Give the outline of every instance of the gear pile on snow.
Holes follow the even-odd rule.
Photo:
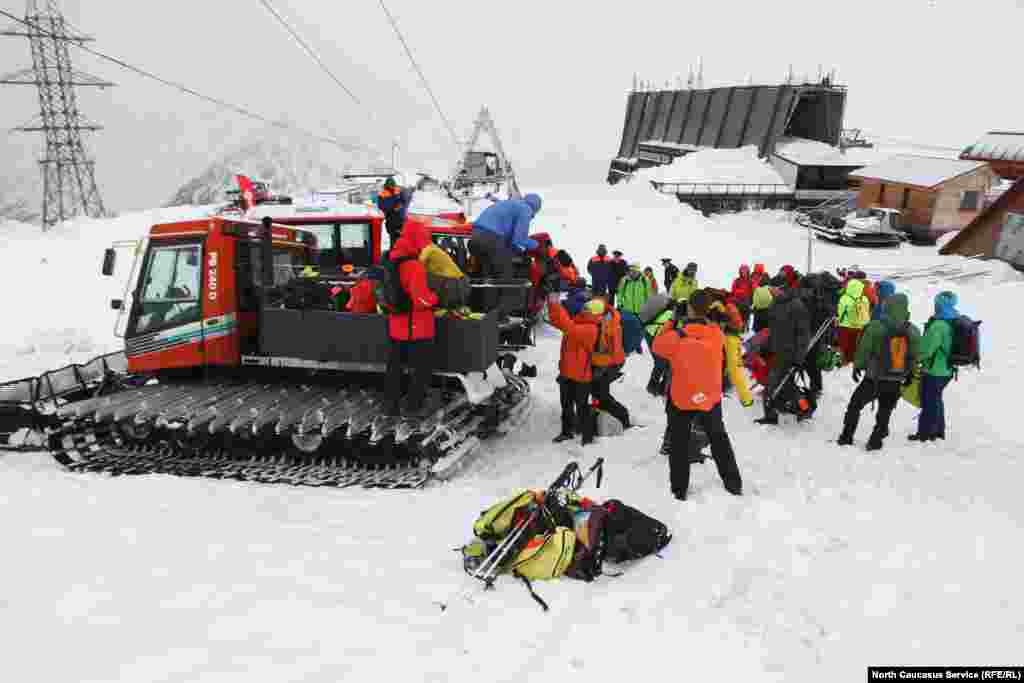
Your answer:
[[[672,535],[664,524],[617,500],[609,500],[603,504],[577,493],[583,482],[596,472],[598,488],[603,471],[603,458],[599,460],[583,475],[577,463],[571,463],[547,490],[523,490],[483,511],[473,525],[474,539],[461,548],[465,571],[490,589],[499,575],[508,574],[523,581],[534,599],[547,612],[548,606],[533,590],[531,581],[552,579],[564,576],[590,582],[602,575],[604,561],[619,563],[638,559],[658,552],[670,542]]]

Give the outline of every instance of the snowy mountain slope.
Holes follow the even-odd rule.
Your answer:
[[[1024,633],[1024,593],[1018,575],[1024,507],[1019,496],[1024,438],[1015,428],[1015,378],[1021,377],[1018,304],[1024,289],[1016,274],[962,282],[907,280],[914,321],[927,318],[929,298],[945,287],[959,291],[965,312],[984,320],[984,370],[963,373],[948,391],[949,439],[920,447],[907,442],[916,411],[901,403],[883,452],[862,451],[873,414],[865,410],[855,449],[833,445],[853,383],[846,371],[826,376],[826,397],[813,422],[767,430],[751,423],[760,414],[727,398],[724,412],[745,482],[743,498],[726,495],[711,464],[694,467],[691,501],[680,505],[667,494],[667,464],[656,452],[664,422],[663,406],[644,392],[651,357],[631,357],[615,393],[647,428],[588,447],[550,444],[558,419],[556,373],[559,335],[548,328],[524,359],[539,366],[529,427],[490,447],[465,475],[449,484],[412,493],[300,489],[165,477],[109,478],[66,474],[44,455],[0,455],[0,509],[6,559],[0,564],[4,668],[38,680],[354,680],[497,681],[562,679],[575,673],[600,682],[646,674],[764,681],[862,681],[868,664],[988,664],[1013,660]],[[660,558],[650,558],[591,585],[567,580],[534,584],[552,610],[542,614],[520,583],[502,577],[490,593],[473,586],[471,604],[457,597],[470,583],[453,548],[464,542],[477,512],[520,487],[543,487],[573,458],[589,464],[598,455],[608,460],[603,488],[584,491],[600,498],[618,497],[667,522],[676,536]],[[765,263],[772,272],[788,261],[803,269],[807,235],[773,212],[706,219],[638,184],[549,190],[535,229],[548,229],[582,266],[598,241],[660,271],[660,256],[699,262],[702,284],[727,284],[740,261]],[[7,377],[30,374],[46,353],[9,354],[30,331],[79,327],[99,348],[112,324],[105,285],[97,284],[100,253],[112,235],[82,226],[51,242],[28,238],[4,244],[0,269],[8,292],[38,286],[35,306],[18,303],[1,335]],[[856,263],[870,270],[963,263],[925,248],[867,251],[818,244],[813,253],[817,267]],[[109,223],[109,232],[126,234],[149,217],[141,215]],[[39,269],[36,242],[47,244],[55,266]],[[75,288],[51,284],[64,267]],[[71,290],[78,294],[75,307],[63,305]],[[436,604],[455,597],[447,612]]]
[[[275,193],[301,195],[314,190],[337,185],[341,173],[355,166],[368,163],[368,159],[357,153],[345,153],[334,147],[298,136],[270,130],[252,141],[234,150],[211,164],[176,190],[165,206],[197,205],[217,203],[225,200],[225,188],[235,188],[234,176],[239,173],[268,182]]]

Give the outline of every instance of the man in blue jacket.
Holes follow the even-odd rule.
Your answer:
[[[594,295],[607,295],[609,283],[611,276],[612,259],[608,255],[606,244],[600,244],[597,249],[596,255],[591,258],[588,264],[588,271],[591,277],[592,287]]]
[[[481,277],[504,279],[511,279],[513,275],[513,258],[537,247],[536,241],[529,238],[530,222],[540,210],[542,202],[538,194],[528,194],[521,199],[511,199],[498,202],[485,209],[473,223],[473,230],[468,246],[470,254],[479,264]],[[483,304],[488,311],[498,308],[498,289],[488,289]],[[505,298],[509,306],[514,305],[514,296]]]
[[[397,242],[407,215],[410,196],[408,192],[398,186],[394,178],[389,176],[386,180],[382,189],[376,198],[376,203],[379,209],[385,216],[385,228],[389,236],[392,248]]]

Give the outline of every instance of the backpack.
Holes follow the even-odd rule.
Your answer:
[[[617,500],[610,500],[603,505],[607,514],[605,525],[607,532],[607,541],[605,558],[613,562],[621,562],[638,559],[658,552],[670,542],[672,535],[664,524]]]
[[[513,575],[529,580],[544,580],[557,578],[565,574],[574,559],[576,542],[575,530],[564,527],[557,527],[550,533],[537,535],[530,539],[516,557],[511,566]]]
[[[416,260],[416,257],[406,256],[393,260],[389,258],[384,258],[382,266],[382,279],[376,284],[376,299],[389,313],[409,313],[412,309],[412,301],[410,295],[401,284],[400,277],[400,267],[403,263]]]
[[[983,321],[975,321],[968,317],[961,315],[954,319],[945,321],[950,325],[952,342],[951,347],[948,351],[941,348],[935,353],[942,352],[947,353],[947,362],[952,369],[964,366],[972,366],[980,369],[980,326]],[[934,322],[936,318],[930,318],[925,326],[925,333]]]
[[[962,315],[950,322],[952,330],[952,347],[948,359],[949,364],[954,367],[969,366],[980,368],[980,326],[983,321],[975,321],[968,317]]]
[[[524,489],[509,499],[499,502],[481,513],[473,526],[474,535],[478,538],[485,541],[496,541],[502,539],[515,525],[517,512],[524,510],[535,503],[535,496],[533,492]]]
[[[913,369],[910,354],[910,323],[905,323],[897,328],[887,328],[886,333],[883,337],[879,354],[878,373],[876,379],[880,381],[903,382],[909,377]]]

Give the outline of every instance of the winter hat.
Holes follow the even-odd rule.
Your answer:
[[[763,286],[758,288],[753,292],[752,306],[753,310],[763,310],[768,308],[773,304],[774,298],[769,287]]]
[[[523,200],[532,210],[534,215],[538,214],[541,210],[542,202],[541,197],[533,192],[524,196]]]
[[[705,289],[699,289],[692,293],[688,301],[688,312],[692,315],[689,317],[707,317],[709,307],[712,302],[712,298]]]
[[[606,245],[602,244],[600,244],[597,248],[597,254],[602,257],[606,256],[607,254],[607,249]]]
[[[948,291],[943,291],[935,297],[934,303],[935,309],[935,317],[939,319],[948,320],[954,319],[958,317],[959,313],[956,309],[958,302],[958,298],[955,293]]]
[[[615,250],[612,252],[614,256],[620,257],[623,256],[623,252],[622,252],[618,250]]]
[[[605,304],[603,300],[599,298],[594,298],[586,303],[583,308],[586,312],[596,316],[600,316],[604,314],[605,310]]]
[[[741,277],[750,277],[750,267],[746,264],[742,264],[739,269],[739,273]]]
[[[582,311],[584,306],[589,300],[587,292],[581,288],[576,290],[571,291],[565,299],[563,305],[569,314],[574,317]]]
[[[686,276],[687,275],[691,277],[695,276],[698,270],[698,265],[694,262],[688,263],[683,272]]]
[[[396,187],[397,184],[394,177],[389,176],[384,183],[384,188],[391,188]]]
[[[764,274],[766,272],[764,263],[756,263],[754,269],[754,273]]]
[[[896,290],[894,283],[883,280],[877,284],[877,292],[879,300],[883,300],[895,294]]]

